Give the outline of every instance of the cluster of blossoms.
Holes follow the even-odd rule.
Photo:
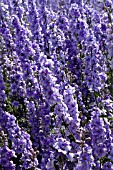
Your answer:
[[[93,170],[113,170],[113,4],[112,0],[0,0],[0,169],[3,170]]]

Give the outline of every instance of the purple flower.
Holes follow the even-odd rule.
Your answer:
[[[104,163],[104,164],[102,168],[102,170],[109,170],[107,169],[112,170],[113,168],[113,164],[111,162],[108,162]]]
[[[15,108],[18,108],[19,104],[19,102],[17,101],[13,101],[12,104]]]

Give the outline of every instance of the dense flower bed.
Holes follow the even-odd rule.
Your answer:
[[[91,170],[113,170],[113,4],[112,0],[37,0],[0,0],[0,170]]]

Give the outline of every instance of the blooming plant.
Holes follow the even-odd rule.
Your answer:
[[[113,1],[111,0],[36,0],[0,0],[0,170],[91,170],[113,170]]]

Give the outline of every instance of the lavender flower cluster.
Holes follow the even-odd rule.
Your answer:
[[[91,170],[113,170],[113,1],[111,0],[0,0],[0,170]]]

